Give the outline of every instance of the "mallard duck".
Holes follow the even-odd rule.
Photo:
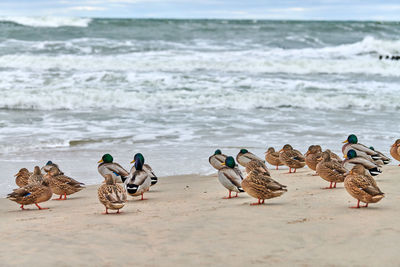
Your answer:
[[[98,198],[100,202],[104,205],[106,209],[105,214],[109,214],[107,209],[116,210],[117,210],[117,213],[121,213],[118,211],[123,208],[127,200],[127,196],[126,191],[121,185],[117,184],[116,183],[114,177],[110,174],[106,174],[105,179],[105,184],[102,184],[98,189]]]
[[[280,155],[280,159],[285,165],[289,167],[289,173],[292,173],[291,169],[294,169],[294,174],[296,171],[296,169],[301,168],[305,166],[305,159],[301,152],[297,150],[294,150],[291,145],[287,144],[279,151]]]
[[[363,165],[368,172],[373,176],[375,176],[381,173],[381,169],[380,171],[379,166],[372,162],[362,157],[358,157],[358,153],[354,150],[352,149],[347,152],[347,155],[345,155],[345,159],[342,163],[342,166],[348,170],[349,172],[356,164],[360,164]]]
[[[118,184],[124,182],[129,175],[129,172],[125,170],[122,166],[117,163],[113,162],[113,157],[109,154],[104,154],[101,160],[97,162],[101,164],[98,165],[98,171],[105,179],[107,174],[111,174]]]
[[[43,176],[47,177],[47,173],[50,171],[51,167],[55,167],[60,171],[61,175],[64,174],[60,169],[58,165],[49,160],[41,169],[42,173],[44,172],[46,174]]]
[[[262,162],[258,160],[252,160],[248,163],[247,164],[245,169],[247,174],[249,174],[251,171],[256,170],[261,173],[266,174],[264,175],[270,176],[270,173],[266,165]]]
[[[28,183],[28,178],[33,174],[29,172],[28,169],[24,168],[21,168],[18,173],[14,175],[16,177],[15,181],[16,183],[19,187],[23,187],[27,185]]]
[[[236,158],[236,160],[241,166],[246,167],[247,163],[254,159],[259,161],[264,162],[263,160],[247,150],[248,149],[241,149],[237,155]]]
[[[380,154],[366,146],[360,143],[358,143],[358,139],[356,135],[352,134],[348,136],[348,138],[342,143],[345,143],[342,148],[343,155],[347,155],[348,151],[352,149],[358,152],[359,156],[363,157],[369,160],[374,162],[379,165],[388,164],[390,161],[390,159],[381,153]]]
[[[312,170],[316,171],[316,167],[318,163],[318,158],[320,158],[322,154],[322,150],[320,146],[318,145],[313,145],[309,146],[308,150],[305,155],[305,162],[308,167]],[[316,173],[315,175],[317,175]]]
[[[151,179],[151,186],[155,185],[158,181],[158,178],[154,173],[151,167],[147,164],[143,164],[143,170],[147,172],[149,175]],[[136,159],[140,157],[143,163],[145,162],[144,156],[140,153],[136,153],[138,154],[135,154],[134,159]],[[133,165],[130,171],[131,174],[135,172],[135,165]]]
[[[38,203],[44,202],[49,200],[52,196],[52,192],[47,179],[43,179],[40,183],[36,182],[37,183],[32,183],[20,188],[14,189],[12,193],[8,194],[7,198],[20,204],[21,204],[20,208],[24,211],[24,206],[34,204],[40,209],[49,209],[47,208],[43,208],[38,205]],[[40,172],[40,168],[38,166],[39,170]]]
[[[391,159],[382,153],[382,152],[375,150],[375,148],[371,146],[369,148],[377,153],[381,158],[381,160],[385,165],[390,163]]]
[[[38,183],[42,183],[43,179],[43,176],[39,167],[40,166],[36,166],[35,165],[34,170],[32,174],[28,179],[28,184]]]
[[[342,159],[335,153],[328,149],[324,150],[329,153],[332,160],[334,160],[340,163],[342,163]]]
[[[350,195],[358,200],[357,204],[358,205],[352,208],[360,208],[360,201],[367,204],[363,207],[368,207],[368,203],[375,203],[379,201],[384,197],[384,193],[380,190],[375,181],[371,176],[365,174],[365,169],[363,165],[357,163],[352,169],[345,179],[344,181],[344,185],[347,191]]]
[[[85,185],[71,178],[60,173],[62,172],[58,168],[54,166],[53,165],[48,172],[48,180],[53,193],[61,196],[57,199],[60,200],[65,200],[67,199],[67,195],[70,195],[80,191],[85,188],[81,185]],[[61,197],[64,196],[64,198]]]
[[[243,179],[243,176],[241,172],[237,167],[236,169],[236,164],[234,158],[230,156],[228,156],[225,161],[222,165],[225,166],[219,170],[218,173],[218,179],[223,186],[227,189],[229,190],[229,195],[228,197],[224,197],[224,199],[228,199],[232,198],[231,193],[232,191],[237,193],[235,197],[237,197],[239,192],[244,192],[242,188],[241,187],[241,183]]]
[[[134,168],[132,168],[129,177],[125,180],[125,184],[128,195],[135,196],[141,195],[141,200],[145,200],[143,196],[144,192],[148,191],[151,185],[151,177],[148,172],[147,172],[143,169],[144,159],[144,158],[138,155],[135,155],[134,161],[130,162],[135,164]]]
[[[222,162],[223,164],[224,162],[227,157],[224,153],[223,155],[220,149],[217,149],[214,153],[214,154],[209,157],[209,162],[212,166],[213,167],[218,170],[222,168],[223,168]]]
[[[274,166],[276,166],[276,170],[278,170],[278,166],[280,166],[285,165],[280,161],[279,156],[279,152],[275,152],[275,149],[273,147],[269,147],[267,151],[265,153],[265,160],[270,164]]]
[[[259,169],[253,169],[249,174],[241,183],[243,190],[251,196],[258,199],[258,202],[250,204],[253,205],[257,205],[264,204],[265,199],[268,199],[281,196],[283,193],[287,192],[286,186],[279,183],[264,173],[260,172]]]
[[[390,153],[392,157],[398,161],[400,161],[400,139],[397,139],[393,145],[391,146]],[[400,167],[400,164],[399,165]]]
[[[328,189],[336,188],[336,183],[340,183],[344,182],[345,177],[348,171],[338,162],[336,160],[332,160],[329,153],[329,152],[324,151],[326,152],[323,152],[319,159],[320,160],[316,167],[316,170],[319,176],[330,183],[330,186],[325,189]],[[332,187],[333,182],[334,186]]]

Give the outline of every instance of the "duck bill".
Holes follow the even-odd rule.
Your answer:
[[[222,166],[226,166],[226,164],[225,163],[221,163]]]
[[[348,143],[348,140],[346,140],[341,143]]]
[[[344,158],[347,159],[348,159],[347,155],[344,155]]]
[[[135,163],[135,160],[133,160],[130,162],[131,164]]]
[[[105,162],[101,159],[102,160],[98,161],[98,163],[102,163]]]

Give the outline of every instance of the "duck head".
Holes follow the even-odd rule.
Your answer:
[[[246,149],[241,149],[240,152],[242,154],[248,153],[248,150]]]
[[[216,149],[218,150],[215,150],[214,155],[221,155],[222,153],[220,149]]]
[[[271,153],[275,152],[275,149],[273,147],[269,147],[265,153]]]
[[[41,173],[40,167],[39,166],[35,166],[34,169],[34,170],[33,174],[38,175],[42,174]]]
[[[225,162],[220,165],[224,165],[230,168],[234,168],[236,165],[234,158],[230,156],[228,156],[225,160]]]
[[[99,161],[97,162],[100,163],[112,163],[113,161],[113,157],[109,154],[105,154],[101,157],[103,158]]]
[[[346,159],[351,159],[357,157],[357,154],[355,150],[351,149],[352,150],[349,150],[345,156]]]
[[[289,151],[293,150],[293,147],[289,144],[285,144],[281,150],[278,152]]]
[[[343,143],[357,144],[358,143],[358,139],[356,135],[352,134],[348,136],[347,141],[346,139]]]
[[[28,169],[24,168],[20,169],[18,173],[14,175],[15,177],[20,175],[29,174],[29,173]]]
[[[130,162],[135,164],[135,169],[138,170],[142,170],[143,166],[145,159],[144,161],[144,157],[141,153],[137,153],[136,155],[135,153],[134,159]]]

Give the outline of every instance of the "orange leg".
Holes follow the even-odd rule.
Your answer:
[[[335,181],[333,188],[336,188],[336,183]]]
[[[101,214],[110,214],[108,212],[108,208],[106,208],[106,211]]]
[[[37,206],[39,210],[47,209],[49,208],[44,208],[40,207],[37,203],[34,204]]]
[[[66,192],[64,195],[64,200],[68,199],[67,198]]]
[[[289,173],[292,173],[291,170],[290,166],[289,169]]]
[[[145,193],[141,193],[141,200],[146,200],[143,195]]]
[[[332,189],[333,187],[332,186],[333,182],[330,182],[330,186],[328,187],[322,188],[325,189]]]
[[[238,197],[238,193],[237,192],[235,197]]]
[[[23,210],[25,210],[24,207],[24,205],[22,205],[19,207]]]
[[[223,199],[228,199],[232,198],[231,193],[233,191],[229,190],[229,196],[227,197],[223,197]]]
[[[294,169],[294,173],[296,173],[296,170],[298,169]]]
[[[264,203],[260,201],[262,200],[261,199],[258,199],[258,202],[252,203],[249,205],[260,205]]]
[[[352,208],[360,208],[360,207],[359,203],[360,205],[360,200],[358,200],[357,206],[349,207]]]
[[[278,170],[279,169],[277,164],[276,166],[276,170]],[[400,165],[399,164],[399,166],[400,166]]]
[[[368,203],[367,202],[365,206],[362,207],[368,207]]]
[[[55,200],[62,200],[62,196],[64,195],[60,195],[60,197],[58,198],[52,199]]]

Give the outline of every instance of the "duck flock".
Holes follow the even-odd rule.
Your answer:
[[[384,198],[384,194],[379,188],[373,176],[377,176],[382,172],[381,167],[390,162],[390,158],[371,147],[358,143],[358,138],[352,133],[344,143],[342,149],[344,160],[328,149],[323,152],[320,145],[311,145],[304,155],[287,143],[278,153],[271,146],[265,153],[265,161],[246,149],[241,149],[236,157],[236,161],[245,168],[245,177],[232,156],[225,155],[218,149],[209,158],[209,162],[218,172],[218,180],[230,192],[226,199],[238,197],[239,193],[245,192],[259,201],[250,205],[263,205],[266,199],[278,197],[287,192],[287,186],[273,179],[264,161],[278,168],[284,165],[289,167],[289,173],[295,174],[297,169],[307,166],[315,171],[315,175],[320,177],[331,184],[326,189],[336,188],[336,183],[343,183],[348,193],[358,201],[354,208],[360,208],[360,202],[365,203],[365,208],[370,203],[375,203]],[[113,161],[113,157],[109,154],[104,154],[99,162],[98,171],[104,178],[104,182],[98,189],[98,199],[106,208],[104,213],[108,215],[108,210],[116,210],[118,214],[127,202],[127,195],[134,196],[139,196],[144,200],[143,194],[157,183],[158,179],[149,165],[144,163],[145,159],[141,153],[137,153],[132,161],[133,165],[128,173],[121,165]],[[66,200],[67,196],[75,193],[85,188],[83,184],[70,177],[64,175],[57,164],[50,161],[43,167],[35,166],[32,173],[23,167],[16,175],[16,184],[20,187],[9,194],[7,198],[18,203],[23,211],[25,205],[35,205],[40,209],[46,209],[39,206],[38,204],[49,200],[53,194],[60,196],[54,200]],[[400,161],[400,138],[391,146],[390,153],[394,159]]]

